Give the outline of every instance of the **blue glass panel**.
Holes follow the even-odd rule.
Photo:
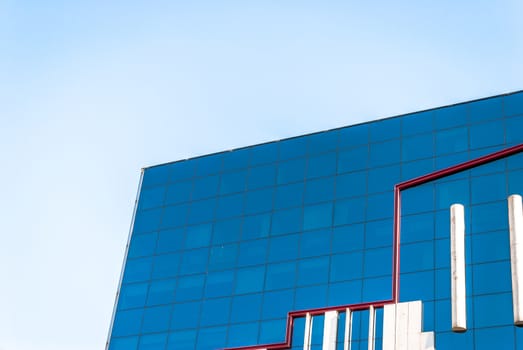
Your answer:
[[[138,284],[129,284],[121,286],[120,294],[118,298],[118,308],[123,309],[139,307],[144,307],[147,294],[148,284],[144,283],[140,283]]]
[[[435,159],[436,170],[437,169],[442,169],[468,161],[470,159],[469,154],[467,151],[455,154],[449,154],[444,156],[440,156]],[[463,172],[462,175],[465,175],[469,172]]]
[[[509,246],[510,248],[509,236],[503,230],[490,233],[477,235],[472,235],[472,263],[478,263],[509,259],[510,255]]]
[[[468,130],[465,126],[461,128],[457,128],[436,132],[436,154],[441,155],[450,153],[454,153],[462,151],[466,151],[468,147]]]
[[[499,172],[504,172],[506,168],[507,164],[506,158],[500,160],[488,163],[478,167],[476,167],[470,170],[470,175],[473,177],[485,175],[494,173]],[[488,154],[495,152],[497,147],[472,151],[470,153],[470,159],[474,159],[477,158],[476,153],[483,153],[483,151],[491,150],[493,151],[485,153]],[[484,154],[478,155],[480,156]]]
[[[274,188],[262,189],[264,190],[252,191],[248,192],[246,196],[245,209],[245,214],[253,214],[270,211],[272,208],[273,200],[273,196]]]
[[[165,195],[165,204],[177,204],[188,201],[190,199],[192,188],[192,182],[188,181],[180,182],[171,184],[167,187],[167,191]]]
[[[163,212],[161,226],[162,229],[167,228],[178,227],[182,226],[186,223],[187,215],[187,205],[180,205],[174,206],[164,207]]]
[[[362,300],[361,296],[362,290],[362,280],[356,280],[352,281],[339,283],[333,283],[329,284],[328,301],[328,306],[336,306],[340,305],[360,303]]]
[[[510,261],[503,261],[501,262],[473,265],[473,289],[474,294],[481,294],[505,292],[511,292],[511,282]]]
[[[360,145],[367,144],[369,141],[369,123],[365,124],[362,124],[344,128],[339,131],[340,134],[339,139],[339,148],[349,148],[354,147]]]
[[[497,294],[480,296],[475,297],[474,302],[474,316],[475,314],[474,323],[475,327],[487,327],[507,325],[512,325],[513,321],[512,301],[512,297],[511,293],[505,293],[501,294]]]
[[[303,199],[304,182],[300,182],[298,183],[283,186],[279,186],[276,188],[274,208],[277,209],[287,208],[302,205]]]
[[[269,255],[268,257],[270,262],[287,260],[296,259],[298,255],[300,234],[297,234],[280,237],[272,238],[269,243]]]
[[[467,108],[465,104],[459,104],[461,105],[449,106],[451,107],[440,108],[435,111],[435,117],[434,121],[436,129],[444,129],[459,126],[466,124],[467,120]]]
[[[295,308],[299,310],[322,307],[326,305],[327,297],[327,285],[322,285],[318,286],[314,286],[298,288],[295,289]]]
[[[176,301],[187,301],[192,300],[201,299],[203,295],[203,287],[205,280],[205,275],[197,275],[181,277],[178,280],[178,284],[176,287],[176,293],[175,297]]]
[[[184,241],[184,228],[180,229],[159,231],[158,241],[157,245],[156,252],[161,254],[162,253],[173,252],[181,249]]]
[[[257,165],[275,162],[278,158],[278,147],[279,147],[277,142],[272,142],[252,147],[250,149],[250,165]]]
[[[259,320],[261,312],[262,294],[248,294],[250,295],[237,296],[233,298],[232,303],[231,319],[230,323],[237,323],[253,321]]]
[[[471,207],[471,227],[472,233],[486,232],[490,231],[506,229],[507,227],[507,219],[508,215],[507,210],[507,206],[505,201],[479,205]]]
[[[302,217],[301,208],[296,208],[294,209],[284,210],[273,213],[272,218],[271,235],[277,235],[301,231],[301,223]]]
[[[138,210],[150,209],[156,207],[162,206],[164,200],[165,192],[165,187],[161,186],[162,187],[145,188],[140,191],[140,197],[139,201]]]
[[[434,210],[434,190],[433,185],[429,183],[402,191],[401,212],[404,215],[408,215],[412,214],[425,212]]]
[[[333,253],[349,251],[358,250],[363,249],[364,235],[364,224],[355,224],[357,225],[344,226],[333,228],[332,235],[332,247],[331,249]]]
[[[437,211],[435,215],[435,228],[436,238],[446,238],[450,237],[450,208],[438,211]],[[467,235],[471,233],[471,224],[470,207],[465,206],[465,234]]]
[[[311,180],[306,182],[305,196],[305,204],[309,204],[323,201],[332,200],[334,196],[334,177],[329,177],[315,180]]]
[[[314,134],[307,136],[308,142],[308,146],[307,144],[309,154],[315,154],[322,153],[335,150],[337,148],[339,135],[339,130],[332,130],[328,131]]]
[[[170,333],[169,336],[167,350],[194,350],[196,342],[196,330],[185,330],[187,331],[174,332]]]
[[[169,323],[171,315],[172,306],[162,306],[158,307],[146,308],[144,312],[142,327],[141,329],[143,333],[160,332],[167,331],[169,327]]]
[[[258,343],[263,344],[281,342],[285,341],[285,333],[286,319],[279,319],[281,320],[267,321],[262,323],[260,329],[260,333]]]
[[[140,330],[144,309],[134,309],[132,310],[128,310],[120,311],[116,313],[112,331],[112,336],[125,336],[129,335],[138,334]]]
[[[156,247],[156,243],[158,235],[155,233],[151,234],[141,235],[133,235],[131,240],[130,249],[129,247],[128,257],[131,258],[146,256],[151,255],[154,253]]]
[[[392,270],[391,264],[392,260],[392,251],[391,247],[386,247],[388,248],[367,249],[364,254],[365,256],[364,277],[373,277],[377,276],[390,275]],[[402,249],[402,258],[404,253]],[[402,271],[404,271],[403,266],[402,267]]]
[[[138,337],[136,336],[134,337],[116,338],[112,338],[110,342],[109,350],[134,350],[137,348],[138,342]]]
[[[516,93],[508,95],[503,97],[504,110],[504,114],[507,116],[515,115],[519,114],[523,114],[523,93],[519,92],[521,93]]]
[[[435,348],[439,350],[465,349],[474,349],[474,344],[473,337],[474,333],[472,332],[462,333],[446,332],[444,333],[437,333],[437,336],[435,336]]]
[[[239,171],[230,173],[222,174],[220,184],[220,194],[230,194],[244,191],[246,186],[246,182],[247,170],[242,170],[244,171]]]
[[[298,275],[297,284],[301,286],[306,285],[324,283],[328,282],[329,274],[329,257],[328,256],[324,257],[320,257],[301,260],[298,261]]]
[[[220,297],[227,296],[231,294],[233,290],[234,274],[234,270],[228,270],[222,271],[209,272],[206,277],[205,292],[205,297]]]
[[[257,342],[259,326],[260,325],[256,322],[252,323],[231,325],[228,332],[228,340],[227,347],[235,347],[244,346],[247,344],[254,344]]]
[[[423,300],[433,300],[435,291],[434,282],[434,271],[424,271],[415,273],[401,274],[400,280],[401,290],[401,297],[402,301]],[[450,280],[450,275],[446,277]]]
[[[178,268],[180,264],[180,253],[173,253],[175,254],[160,255],[154,256],[153,263],[153,269],[152,278],[161,278],[172,277],[176,276],[178,272]]]
[[[200,302],[189,302],[191,303],[175,304],[174,306],[171,318],[170,329],[177,330],[197,327],[199,321],[200,311],[201,306]]]
[[[239,218],[214,223],[214,227],[213,231],[212,242],[213,245],[219,245],[224,243],[228,243],[237,241],[240,239],[241,229],[241,219]]]
[[[502,121],[498,121],[494,122],[486,123],[470,126],[470,145],[471,149],[483,148],[498,145],[502,145],[504,142],[504,127]]]
[[[271,264],[267,266],[266,281],[265,286],[267,290],[272,290],[290,288],[294,287],[296,276],[296,262],[291,262],[288,263]]]
[[[363,282],[362,300],[366,302],[374,301],[379,300],[386,300],[391,298],[391,292],[392,280],[390,276],[385,277],[371,278],[364,279]]]
[[[348,280],[358,279],[362,277],[363,271],[363,252],[359,251],[357,252],[347,253],[345,254],[333,255],[331,259],[330,278],[330,282],[336,282]]]
[[[339,225],[350,224],[364,221],[365,214],[366,200],[363,196],[362,198],[358,198],[343,200],[339,200],[335,202],[334,217],[334,225]]]
[[[200,326],[208,326],[219,325],[223,324],[228,323],[229,318],[230,314],[230,308],[231,298],[221,298],[219,299],[208,299],[203,301],[202,306],[202,310],[200,320]]]
[[[400,144],[400,140],[394,140],[381,143],[370,144],[369,151],[369,165],[372,167],[377,166],[381,166],[390,164],[399,163],[401,153]]]
[[[476,347],[475,346],[475,350],[507,349],[511,350],[515,349],[514,344],[514,332],[513,327],[501,327],[499,328],[479,329],[475,330],[474,334]]]
[[[336,177],[336,198],[340,198],[357,196],[364,195],[367,189],[367,175],[365,171],[360,171],[362,172],[357,172],[340,175]]]
[[[217,349],[224,348],[226,343],[227,329],[226,327],[212,327],[208,328],[200,328],[198,335],[198,339],[196,349],[198,350],[202,350]]]
[[[139,348],[139,350],[162,350],[165,348],[167,341],[167,333],[162,334],[146,335],[140,337]]]
[[[508,191],[510,195],[513,194],[518,194],[523,195],[523,170],[518,170],[520,171],[512,171],[508,173]]]
[[[213,221],[216,204],[216,199],[214,198],[212,199],[194,202],[192,202],[190,206],[188,224],[194,224],[206,222]]]
[[[235,265],[238,249],[238,244],[229,244],[227,245],[222,245],[216,246],[211,248],[210,253],[209,261],[208,270],[219,270],[233,268]]]
[[[223,153],[223,168],[225,171],[239,169],[247,167],[249,163],[250,153],[250,148],[241,148],[243,149],[232,150],[234,151]]]
[[[503,173],[499,173],[497,174],[483,176],[471,179],[471,192],[472,204],[476,204],[486,202],[498,200],[503,200],[507,197],[506,188],[506,175]]]
[[[329,153],[317,156],[309,157],[307,165],[307,178],[313,178],[332,175],[336,174],[336,166],[337,162],[336,157],[336,153]]]
[[[523,116],[516,117],[509,119],[505,120],[506,128],[506,142],[509,144],[519,144],[523,142],[523,136],[521,132],[523,129]],[[523,109],[523,104],[522,107]]]
[[[421,135],[402,139],[402,161],[410,161],[419,159],[432,157],[434,152],[434,138],[432,133],[431,133]]]
[[[275,185],[276,175],[276,166],[272,165],[262,166],[258,167],[250,168],[249,172],[248,183],[248,187],[250,190],[260,188],[271,186]]]
[[[523,152],[521,152],[517,154],[509,157],[507,159],[507,166],[509,170],[512,170],[519,169],[523,168]]]
[[[337,169],[338,173],[342,173],[360,170],[366,169],[368,160],[368,146],[363,146],[365,147],[361,147],[344,151],[340,151],[338,154],[338,162]]]
[[[401,166],[402,180],[408,180],[430,173],[434,171],[434,159],[425,159],[421,160],[407,163],[402,163]]]
[[[282,160],[287,159],[294,158],[305,155],[307,150],[307,136],[303,136],[301,137],[297,137],[280,141],[279,144],[280,149],[279,154],[279,159]]]
[[[450,267],[450,241],[447,237],[447,239],[437,240],[434,241],[435,254],[434,259],[435,257],[435,268],[446,268]],[[465,259],[467,264],[471,264],[471,236],[466,234],[465,241]],[[448,228],[447,231],[451,231]]]
[[[390,166],[369,170],[368,175],[368,192],[370,193],[390,191],[394,188],[394,185],[400,182],[400,166],[398,165],[396,166]]]
[[[387,119],[384,119],[377,122],[373,122],[369,124],[370,132],[370,138],[371,142],[386,140],[396,138],[400,135],[401,118],[391,118]]]
[[[294,182],[299,181],[303,181],[305,177],[306,158],[299,158],[301,159],[290,160],[292,161],[281,162],[278,167],[277,182],[278,184],[282,184]]]
[[[418,134],[426,132],[432,131],[433,127],[433,120],[435,113],[434,111],[426,111],[413,114],[407,115],[401,118],[402,128],[402,135],[404,136]]]
[[[212,229],[212,224],[202,224],[204,225],[190,226],[186,228],[186,237],[184,246],[186,250],[187,249],[197,248],[207,246],[210,244]]]
[[[183,252],[182,261],[180,268],[180,274],[183,275],[187,274],[198,273],[206,271],[207,260],[208,258],[209,250],[207,247],[202,249],[192,250]]]
[[[193,200],[202,199],[210,197],[217,195],[218,191],[219,181],[219,176],[215,175],[216,176],[208,176],[203,178],[195,179],[193,183],[192,198]]]
[[[162,214],[162,209],[151,209],[153,210],[139,211],[137,212],[133,226],[133,233],[138,233],[155,231],[159,228],[160,221]]]
[[[235,294],[251,293],[261,292],[263,289],[265,277],[265,266],[261,266],[259,267],[254,267],[244,268],[236,270],[236,275]]]
[[[157,167],[148,168],[144,169],[142,184],[143,189],[144,188],[152,186],[165,184],[168,180],[169,176],[169,166],[155,166]]]
[[[173,163],[169,165],[169,182],[175,182],[181,180],[189,179],[195,175],[195,167],[197,162],[193,160],[186,161],[181,161]]]
[[[392,217],[394,208],[393,199],[393,192],[389,192],[372,195],[367,196],[367,205],[366,220],[374,220]]]
[[[267,254],[268,242],[265,238],[260,240],[245,242],[240,243],[240,251],[238,257],[238,266],[244,266],[257,265],[265,263]]]
[[[401,251],[401,268],[402,272],[410,272],[426,270],[434,268],[434,250],[432,242],[422,242],[424,243],[407,244],[402,246]]]
[[[310,257],[324,255],[329,254],[330,248],[330,229],[321,230],[305,232],[301,234],[300,241],[300,257]]]
[[[435,276],[435,283],[436,287],[435,292],[435,299],[449,299],[450,297],[451,287],[450,282],[451,284],[451,276],[450,269],[445,269],[434,270]],[[469,271],[466,271],[466,275],[467,273]],[[447,248],[450,249],[450,247]],[[470,278],[467,279],[470,280]]]
[[[304,207],[303,222],[303,230],[310,230],[317,229],[325,227],[330,227],[332,224],[332,217],[333,207],[332,203],[326,203],[322,204]]]
[[[235,194],[237,195],[232,195],[224,197],[220,197],[218,201],[218,205],[216,209],[216,218],[219,219],[229,218],[239,216],[243,214],[244,200],[244,194]]]
[[[435,187],[436,197],[436,209],[449,209],[452,204],[459,203],[465,206],[469,206],[469,182],[467,178],[463,180],[451,181],[448,182],[436,183],[436,189]]]
[[[175,291],[176,287],[176,279],[170,279],[164,280],[154,281],[150,283],[149,291],[147,297],[147,304],[148,306],[165,304],[172,303],[174,300]]]
[[[408,243],[412,242],[430,240],[434,239],[434,213],[427,213],[425,214],[411,215],[402,217],[401,228],[401,243]]]
[[[222,154],[214,154],[208,156],[200,157],[193,159],[196,163],[196,176],[203,176],[217,173],[221,171],[222,165]]]
[[[294,290],[285,290],[272,292],[268,292],[264,293],[263,301],[262,316],[265,319],[278,318],[285,317],[289,310],[294,310]]]
[[[124,276],[123,281],[126,283],[138,282],[148,280],[150,277],[152,265],[152,258],[140,258],[142,259],[128,260],[126,263]]]
[[[263,214],[261,215],[249,216],[243,218],[242,237],[244,239],[252,239],[264,237],[268,236],[270,228],[271,220],[271,214]]]
[[[490,98],[478,101],[476,101],[467,104],[469,109],[470,121],[472,123],[485,120],[489,120],[503,117],[502,116],[502,104],[503,100],[500,96],[496,98]]]
[[[386,220],[382,220],[369,222],[366,225],[366,231],[365,248],[374,248],[379,247],[388,246],[392,245],[393,231],[393,222],[390,218]]]

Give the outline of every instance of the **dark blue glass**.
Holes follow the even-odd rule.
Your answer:
[[[279,147],[278,142],[272,142],[268,143],[249,148],[250,152],[250,166],[276,162],[278,158],[278,149]]]
[[[167,339],[167,333],[163,333],[165,334],[159,334],[145,335],[140,337],[139,348],[139,350],[153,350],[164,349],[166,345]]]
[[[170,329],[175,330],[188,329],[197,327],[199,320],[201,304],[200,302],[188,302],[190,303],[175,304],[172,313],[170,325]]]
[[[355,252],[348,253],[336,255],[331,256],[330,279],[331,282],[337,282],[356,279],[362,278],[363,272],[363,252],[359,251]]]
[[[226,194],[230,194],[244,191],[246,186],[247,170],[242,170],[244,171],[239,171],[227,173],[221,175],[220,187],[220,194],[222,195]]]
[[[399,140],[386,141],[388,142],[370,144],[369,151],[369,166],[371,167],[382,166],[397,163],[399,163],[401,151],[400,144]]]
[[[183,252],[182,259],[179,272],[181,275],[197,273],[205,272],[207,267],[207,263],[209,252],[209,248],[202,248],[204,249],[199,249],[187,251]]]
[[[259,328],[259,324],[256,322],[251,323],[232,325],[229,328],[228,336],[228,340],[227,347],[236,347],[243,346],[246,344],[253,344],[257,342]]]
[[[307,150],[307,136],[302,136],[280,141],[279,144],[279,159],[282,160],[299,157],[305,155]]]
[[[373,142],[387,140],[399,137],[400,133],[401,123],[401,118],[390,118],[388,119],[384,119],[377,122],[373,122],[369,124],[370,130],[370,141]]]
[[[386,220],[383,220],[368,222],[365,228],[366,232],[365,237],[365,248],[374,248],[379,247],[388,246],[392,245],[393,231],[393,222],[390,218]]]
[[[327,296],[327,285],[322,285],[318,286],[313,286],[297,288],[295,290],[295,308],[298,310],[321,307],[326,304]]]
[[[436,183],[435,191],[436,195],[436,209],[444,209],[449,210],[451,205],[458,203],[468,207],[470,195],[469,190],[469,183],[468,179],[459,180],[453,181]]]
[[[386,300],[391,298],[391,286],[392,281],[391,276],[386,276],[388,277],[369,278],[363,279],[362,298],[362,302],[368,302],[378,300]]]
[[[324,255],[329,254],[330,250],[330,234],[331,234],[329,229],[323,229],[325,230],[320,230],[305,232],[300,235],[300,240],[299,257],[310,257]]]
[[[393,186],[400,182],[400,166],[386,166],[388,167],[376,168],[368,171],[368,192],[371,193],[390,191],[395,187]]]
[[[243,149],[238,149],[233,152],[225,152],[223,155],[223,170],[225,171],[230,170],[234,170],[243,168],[247,167],[249,163],[250,153],[249,148],[241,148]]]
[[[306,158],[302,158],[279,163],[278,167],[277,182],[279,184],[283,184],[295,182],[304,180],[305,176]]]
[[[351,224],[364,221],[365,215],[366,200],[364,196],[359,198],[349,199],[343,200],[339,200],[335,202],[334,213],[334,225],[340,225]]]
[[[423,272],[401,274],[400,282],[401,288],[401,296],[402,300],[406,301],[419,300],[434,300],[435,284],[434,271],[425,271]],[[451,278],[448,275],[447,278]]]
[[[253,214],[265,212],[272,210],[273,200],[273,193],[275,189],[271,188],[261,190],[248,192],[245,199],[245,214]]]
[[[187,212],[188,210],[187,205],[183,204],[182,205],[174,206],[164,207],[162,216],[161,227],[162,229],[178,227],[182,226],[186,223],[187,217]]]
[[[138,209],[141,210],[149,209],[161,206],[163,205],[165,193],[165,187],[161,186],[162,187],[145,188],[140,191],[140,196]]]
[[[222,219],[234,217],[239,216],[243,214],[244,204],[244,194],[237,194],[223,197],[220,197],[218,201],[218,205],[216,209],[216,216],[215,214],[216,219]]]
[[[272,218],[271,235],[278,235],[296,232],[300,231],[301,227],[302,215],[301,208],[296,208],[292,209],[278,211],[273,213]]]
[[[287,310],[294,310],[294,290],[288,289],[289,290],[284,290],[264,293],[263,302],[262,316],[264,319],[268,319],[281,318],[286,316]]]
[[[266,277],[265,288],[267,290],[274,290],[281,289],[290,288],[294,287],[295,283],[296,275],[296,262],[292,262],[288,263],[283,263],[273,264],[267,265]]]
[[[118,309],[124,309],[142,307],[145,305],[146,298],[147,296],[148,284],[144,283],[140,283],[136,284],[126,284],[122,286],[118,300]]]
[[[475,125],[470,127],[470,148],[473,149],[502,145],[504,142],[504,127],[502,121],[495,121],[497,122],[492,122]]]
[[[401,166],[402,180],[408,180],[430,173],[434,171],[434,159],[425,159],[406,163],[402,163]]]
[[[235,294],[253,293],[257,293],[262,291],[264,286],[265,274],[265,266],[260,266],[256,267],[251,267],[239,269],[236,271]]]
[[[204,296],[208,298],[229,296],[232,293],[234,285],[234,270],[226,270],[224,271],[219,271],[209,272],[206,277],[205,288]]]
[[[336,153],[332,152],[332,153],[309,157],[307,165],[307,178],[310,179],[318,177],[328,176],[333,175],[336,173],[337,162],[336,157]]]
[[[150,234],[142,235],[137,235],[132,237],[130,246],[128,254],[129,258],[141,257],[146,256],[152,255],[154,252],[156,247],[156,243],[158,235],[155,233]]]
[[[195,224],[212,221],[214,219],[214,215],[217,201],[215,198],[207,200],[192,202],[189,209],[189,213],[188,224]]]
[[[230,314],[230,308],[231,298],[221,298],[219,299],[207,299],[203,301],[200,322],[200,326],[211,326],[222,325],[228,323]]]
[[[501,262],[473,265],[473,293],[476,295],[492,293],[511,292],[511,280],[510,261],[501,261]]]
[[[459,126],[463,125],[467,123],[467,106],[464,104],[458,104],[460,105],[451,106],[443,108],[439,108],[435,110],[435,114],[434,123],[436,129],[445,129]]]
[[[196,349],[199,350],[217,349],[225,347],[226,343],[227,331],[227,327],[220,326],[222,327],[217,327],[201,328],[198,333],[198,337]]]
[[[259,320],[261,313],[262,298],[263,294],[249,294],[247,295],[235,296],[232,301],[231,316],[231,323],[239,323]]]
[[[262,215],[248,216],[243,218],[242,235],[242,239],[252,239],[265,237],[269,235],[270,228],[271,222],[271,214],[260,214]]]
[[[326,227],[330,227],[332,224],[333,210],[333,206],[331,202],[327,203],[309,206],[304,207],[303,212],[303,230],[311,230],[318,229]]]
[[[162,280],[154,281],[150,283],[149,291],[147,297],[147,305],[149,306],[166,304],[174,302],[175,291],[177,282],[176,279],[168,279],[166,280]]]
[[[134,350],[137,348],[138,342],[138,337],[136,336],[134,337],[116,338],[112,338],[111,341],[110,345],[109,350]]]
[[[338,152],[338,156],[337,173],[343,173],[366,169],[368,160],[368,146],[365,146]]]
[[[497,231],[489,233],[476,235],[472,235],[472,263],[480,263],[496,261],[509,259],[510,255],[509,246],[510,248],[509,235],[504,231]]]
[[[152,278],[154,279],[172,277],[176,276],[178,273],[178,268],[180,264],[180,253],[175,253],[171,254],[154,256],[153,263],[153,267]]]
[[[328,256],[323,256],[325,257],[321,257],[299,260],[298,263],[298,272],[297,285],[301,286],[315,284],[324,283],[328,282],[329,274],[329,266],[330,260]]]
[[[421,271],[435,268],[434,267],[434,250],[432,242],[420,242],[422,243],[406,244],[401,247],[401,268],[402,272],[410,272]]]
[[[502,327],[498,328],[480,329],[475,330],[474,334],[476,347],[476,350],[504,349],[514,349],[514,331],[513,327]]]
[[[434,239],[434,213],[424,213],[426,214],[421,214],[405,216],[402,217],[401,228],[401,243],[407,243],[421,241],[430,240]]]
[[[149,279],[151,274],[152,266],[152,258],[148,257],[149,258],[143,258],[131,260],[127,261],[125,269],[123,281],[127,283],[138,282],[144,281]]]
[[[335,177],[328,177],[314,180],[310,180],[306,182],[305,189],[305,204],[309,204],[319,202],[328,201],[332,201],[334,194],[334,185]]]
[[[352,197],[356,196],[360,196],[365,194],[367,190],[367,173],[364,171],[349,173],[337,176],[335,182],[336,180],[335,192],[336,198]]]
[[[215,174],[222,170],[222,154],[208,155],[210,156],[199,157],[193,160],[196,162],[196,176],[203,176],[211,174]]]
[[[523,93],[519,92],[520,93],[509,94],[511,95],[505,96],[503,97],[503,101],[504,115],[509,116],[523,114]]]
[[[432,133],[428,133],[412,137],[404,138],[402,140],[402,161],[411,161],[425,158],[429,158],[433,156],[434,150],[434,137]]]
[[[197,162],[193,160],[188,160],[186,161],[179,161],[168,165],[169,173],[169,181],[174,182],[191,178],[195,175],[195,167]]]
[[[329,283],[328,300],[328,306],[334,306],[350,304],[354,304],[358,303],[362,301],[361,292],[362,294],[362,280],[355,280],[351,281],[338,283]]]
[[[518,194],[523,195],[523,170],[518,170],[520,171],[512,171],[508,173],[508,192],[510,195],[513,194]]]
[[[332,240],[331,249],[332,253],[351,251],[363,249],[364,241],[364,224],[355,224],[357,225],[343,226],[333,228],[332,233]]]
[[[390,246],[385,248],[371,249],[367,249],[364,254],[365,263],[364,266],[364,277],[375,277],[379,276],[390,275],[392,270],[391,266],[392,256],[392,250]],[[401,253],[404,254],[404,252]]]
[[[295,234],[271,239],[269,248],[268,261],[271,262],[282,261],[294,259],[298,258],[299,244],[299,234]]]
[[[509,325],[513,325],[512,297],[511,293],[504,293],[500,294],[496,294],[477,296],[474,300],[474,326],[478,328],[483,327],[487,327]]]
[[[344,128],[339,131],[340,136],[339,137],[339,148],[350,148],[361,145],[369,143],[369,125],[367,122],[366,124],[362,124]]]
[[[175,295],[175,300],[179,302],[201,299],[203,295],[203,291],[205,279],[205,274],[200,274],[198,275],[194,275],[182,277],[178,279],[177,287]]]
[[[316,154],[336,150],[338,143],[339,134],[339,130],[331,130],[333,131],[328,131],[309,135],[307,138],[308,140],[308,154]]]
[[[160,231],[158,236],[158,240],[156,250],[158,254],[165,253],[177,251],[182,249],[184,240],[184,229],[182,228],[180,229],[168,230]]]
[[[260,332],[258,342],[260,344],[274,343],[283,341],[285,336],[285,325],[286,319],[278,319],[280,320],[267,321],[262,323],[260,328]]]
[[[168,185],[165,195],[165,205],[173,204],[177,204],[185,202],[190,200],[192,188],[192,181],[186,181],[182,182],[179,182]]]
[[[160,306],[158,307],[146,308],[144,312],[143,320],[141,329],[142,333],[148,333],[168,331],[169,327],[169,323],[171,315],[172,307],[170,306]]]
[[[281,209],[298,206],[302,205],[303,201],[304,184],[305,183],[301,182],[296,183],[282,186],[277,186],[275,194],[274,209]]]
[[[433,185],[429,183],[402,191],[401,214],[406,215],[415,214],[430,211],[434,209],[434,190]]]
[[[471,207],[471,229],[473,233],[487,232],[497,230],[507,229],[507,219],[508,215],[506,201],[502,201],[478,205]]]
[[[144,309],[135,309],[131,310],[122,310],[116,313],[112,331],[112,336],[123,336],[132,335],[140,333],[140,331]]]
[[[212,245],[218,245],[226,243],[235,242],[240,239],[241,229],[241,224],[242,222],[240,218],[216,222],[214,224],[212,240]]]
[[[275,185],[276,177],[276,171],[277,169],[275,165],[267,165],[265,166],[255,167],[249,169],[248,186],[249,190],[271,186]]]
[[[157,166],[153,167],[144,169],[143,177],[142,182],[142,187],[145,188],[158,185],[163,185],[168,181],[169,177],[169,168],[165,166]]]
[[[503,114],[503,100],[500,96],[496,98],[490,98],[472,102],[467,104],[469,110],[469,114],[470,122],[472,123],[480,121],[496,119],[497,118],[501,118]]]
[[[202,224],[204,225],[190,226],[186,227],[186,236],[184,246],[185,249],[188,249],[204,247],[210,245],[212,230],[212,224]]]
[[[211,247],[210,252],[208,270],[218,270],[227,269],[235,267],[236,260],[238,255],[238,244],[228,244],[226,245],[222,245]]]
[[[218,175],[214,175],[196,179],[193,182],[193,188],[191,196],[192,200],[202,199],[215,196],[218,194],[218,190],[219,184],[220,179]]]
[[[169,334],[167,350],[194,350],[196,342],[196,330],[184,330],[186,331],[173,332]]]
[[[367,199],[366,220],[374,220],[392,217],[393,213],[393,192],[386,192],[388,193],[383,193],[371,195],[368,196]]]
[[[435,113],[434,111],[425,111],[417,113],[406,115],[401,118],[402,128],[402,135],[405,136],[429,132],[433,130],[433,120]]]
[[[151,209],[153,210],[137,211],[135,219],[133,226],[133,233],[136,234],[146,232],[156,231],[158,229],[162,215],[162,209]]]
[[[505,173],[498,173],[496,174],[490,175],[473,178],[471,180],[471,192],[472,204],[475,204],[499,200],[503,200],[507,197],[506,188],[506,182],[505,184],[506,177]]]
[[[441,155],[463,151],[466,151],[468,148],[468,130],[465,126],[460,128],[457,128],[440,131],[436,133],[436,155]]]

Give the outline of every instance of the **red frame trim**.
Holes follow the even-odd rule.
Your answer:
[[[291,347],[294,319],[311,314],[312,316],[322,314],[328,311],[343,311],[347,309],[354,311],[369,309],[371,305],[375,308],[380,308],[385,305],[399,302],[400,270],[400,241],[401,219],[401,191],[408,189],[464,171],[495,161],[514,155],[523,151],[523,143],[475,159],[405,181],[394,186],[394,215],[393,236],[392,299],[380,301],[321,308],[293,311],[289,312],[287,318],[285,342],[281,343],[266,344],[223,349],[226,350],[284,350]]]

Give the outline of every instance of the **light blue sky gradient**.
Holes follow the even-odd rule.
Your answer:
[[[523,89],[523,1],[505,1],[172,1],[112,1],[4,0],[0,2],[0,155],[2,185],[0,204],[0,350],[66,350],[103,349],[110,320],[141,167],[413,111]]]

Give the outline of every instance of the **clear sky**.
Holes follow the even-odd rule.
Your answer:
[[[214,1],[0,0],[0,211],[0,350],[66,350],[103,349],[107,335],[141,168],[150,165],[477,98],[523,89],[523,1],[310,1],[272,0]]]

